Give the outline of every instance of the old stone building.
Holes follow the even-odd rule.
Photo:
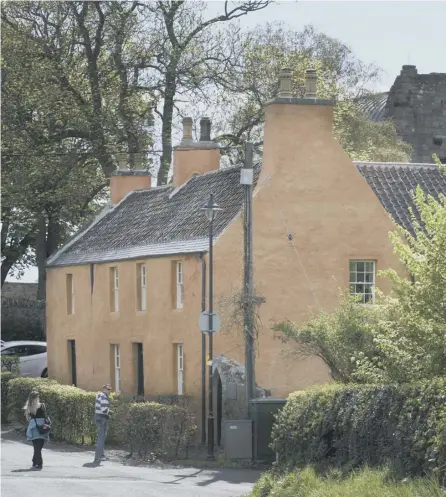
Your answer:
[[[389,92],[377,94],[366,98],[360,103],[362,107],[373,121],[380,121],[389,118],[394,120],[399,137],[413,146],[411,162],[416,163],[431,163],[433,154],[437,155],[444,164],[446,160],[446,73],[419,74],[415,65],[404,65],[399,76],[395,80]]]

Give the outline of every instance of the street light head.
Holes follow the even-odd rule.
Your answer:
[[[211,192],[209,199],[206,203],[201,209],[204,210],[206,217],[208,220],[210,222],[214,220],[216,216],[217,212],[222,210],[214,200],[214,196]]]

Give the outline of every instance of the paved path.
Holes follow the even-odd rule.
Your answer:
[[[93,453],[89,451],[69,450],[60,447],[56,444],[50,445],[43,451],[44,467],[42,471],[31,470],[32,447],[19,436],[2,431],[1,472],[1,497],[8,497],[137,497],[178,497],[236,497],[248,494],[259,475],[258,471],[237,469],[203,470],[191,468],[163,469],[148,467],[127,466],[118,462],[106,461],[98,467],[91,467]]]

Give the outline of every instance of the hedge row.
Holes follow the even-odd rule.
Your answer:
[[[145,456],[152,453],[158,457],[163,456],[176,457],[182,452],[187,452],[190,441],[196,430],[194,420],[185,407],[149,402],[135,402],[112,398],[111,407],[113,414],[110,419],[108,443],[127,447],[134,454]],[[95,443],[97,432],[94,422],[94,405],[96,392],[88,392],[72,386],[60,385],[55,380],[36,378],[17,378],[9,381],[8,399],[10,418],[24,422],[23,406],[31,390],[39,391],[41,399],[45,404],[53,425],[52,436],[54,440],[72,443]]]
[[[9,413],[8,402],[8,397],[9,383],[15,376],[12,372],[6,371],[8,372],[0,372],[1,384],[1,422],[3,423],[7,422]]]
[[[293,394],[278,416],[272,432],[272,446],[278,455],[279,463],[288,468],[297,468],[313,464],[324,466],[334,465],[354,468],[367,464],[374,467],[388,465],[399,475],[417,475],[431,472],[446,475],[446,378],[436,380],[416,385],[357,386],[331,385]]]
[[[35,390],[40,393],[41,401],[46,405],[48,413],[53,423],[52,436],[55,441],[63,441],[74,444],[93,442],[96,437],[96,427],[94,423],[94,405],[96,393],[85,391],[76,387],[58,384],[55,380],[36,378],[22,378],[13,379],[9,383],[8,402],[9,406],[10,418],[20,422],[25,422],[23,407],[31,391]]]

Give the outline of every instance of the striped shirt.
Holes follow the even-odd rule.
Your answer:
[[[109,400],[107,394],[103,392],[101,392],[96,396],[95,403],[95,414],[103,415],[108,416],[109,414]]]

